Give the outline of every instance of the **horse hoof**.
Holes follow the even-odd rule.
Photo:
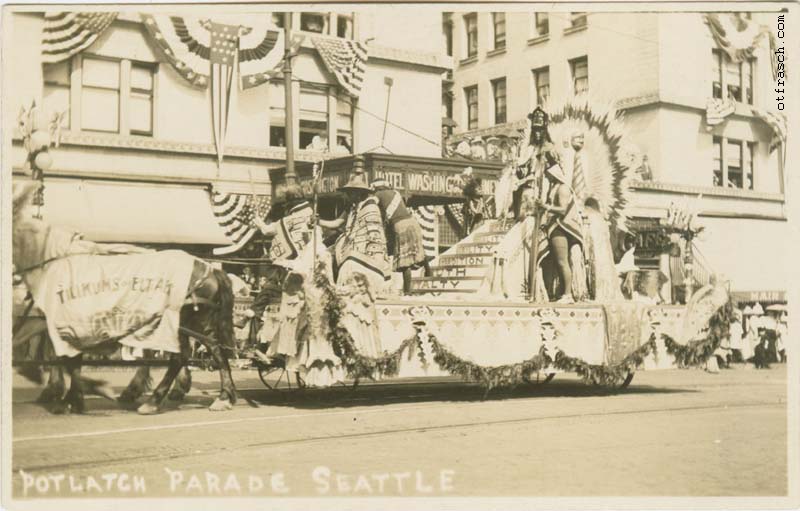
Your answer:
[[[130,391],[129,389],[125,389],[117,398],[117,401],[124,404],[131,404],[135,402],[138,398],[138,397],[135,393]]]
[[[183,391],[176,389],[172,389],[169,393],[167,398],[173,401],[181,401],[185,398],[185,393]]]
[[[209,406],[209,411],[227,411],[232,410],[233,406],[229,400],[225,400],[218,398]]]
[[[55,415],[63,415],[69,413],[69,407],[66,403],[62,402],[57,402],[50,408],[50,412]]]
[[[138,407],[137,412],[142,415],[153,415],[157,414],[161,411],[158,406],[147,402],[142,404],[142,405]]]

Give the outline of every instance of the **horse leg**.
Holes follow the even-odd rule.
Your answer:
[[[188,367],[183,366],[176,377],[175,383],[168,396],[170,400],[177,401],[182,401],[191,389],[192,378]]]
[[[226,356],[222,353],[221,346],[215,345],[209,348],[213,358],[219,365],[219,369],[221,388],[219,395],[209,407],[209,411],[226,411],[231,409],[236,400],[236,392],[232,377],[231,370]]]
[[[185,396],[191,390],[191,374],[186,364],[181,367],[181,368],[176,378],[175,383],[168,396],[169,399],[175,401],[182,401]],[[188,336],[183,333],[179,333],[179,341],[181,352],[186,360],[192,356],[192,348]]]
[[[185,366],[186,362],[185,356],[182,354],[171,354],[169,361],[168,368],[162,380],[154,390],[150,398],[137,409],[138,413],[144,415],[151,415],[160,412],[160,406],[167,394],[181,368]]]
[[[44,388],[37,399],[37,402],[43,404],[52,403],[63,397],[66,391],[65,383],[63,374],[64,368],[54,365],[49,368],[49,378]],[[56,359],[54,350],[49,338],[43,338],[39,350],[38,358],[44,361]]]
[[[117,399],[120,403],[127,404],[132,404],[152,387],[152,380],[149,366],[140,366],[137,370],[133,378]]]
[[[82,355],[70,358],[65,358],[65,363],[64,370],[69,375],[70,381],[69,388],[64,396],[57,399],[50,411],[55,414],[76,413],[85,413],[85,407],[83,391],[81,380],[81,369]]]

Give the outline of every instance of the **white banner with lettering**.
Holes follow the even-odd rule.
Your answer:
[[[34,299],[45,312],[50,333],[57,356],[74,356],[83,351],[112,345],[114,340],[133,348],[179,352],[178,331],[180,310],[185,300],[193,269],[195,258],[181,251],[165,251],[142,254],[102,256],[90,255],[78,255],[52,261],[46,268]]]

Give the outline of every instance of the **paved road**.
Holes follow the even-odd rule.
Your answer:
[[[36,390],[15,379],[13,415],[13,487],[16,496],[201,496],[205,495],[280,496],[433,496],[706,496],[785,495],[787,490],[786,369],[777,365],[770,370],[730,369],[716,376],[697,370],[639,372],[627,392],[611,393],[585,386],[572,375],[559,375],[548,385],[496,393],[483,402],[480,388],[450,381],[361,386],[355,393],[341,388],[290,394],[265,390],[252,372],[240,371],[235,375],[243,394],[261,405],[254,408],[243,401],[233,411],[215,414],[205,410],[217,381],[214,373],[195,373],[195,388],[187,401],[157,416],[142,417],[99,399],[89,400],[89,413],[83,416],[52,416],[32,402]],[[102,373],[116,384],[128,379],[130,373]]]

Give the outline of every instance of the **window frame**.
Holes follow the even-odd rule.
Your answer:
[[[495,79],[491,80],[494,111],[494,123],[495,125],[507,123],[507,81],[506,77],[500,77]],[[502,116],[500,115],[500,111],[498,103],[501,98],[503,103],[502,112]],[[503,93],[502,96],[497,95],[501,84]]]
[[[587,16],[588,18],[588,12],[570,12],[570,28],[579,28],[586,27],[588,24]]]
[[[478,20],[478,16],[476,12],[472,12],[464,15],[463,18],[465,34],[465,58],[468,59],[477,57],[479,51],[478,36],[479,38]],[[473,44],[474,42],[474,51],[473,48]]]
[[[111,130],[87,128],[85,126],[85,121],[82,110],[80,115],[81,120],[79,128],[81,132],[106,133],[121,135],[123,134],[122,104],[123,98],[128,95],[123,93],[123,62],[125,59],[89,54],[83,54],[80,63],[80,79],[79,86],[82,108],[85,106],[86,100],[85,90],[115,91],[117,95],[116,129]],[[85,66],[87,61],[94,61],[114,62],[118,68],[118,83],[117,88],[93,85],[87,85],[84,83],[85,77]]]
[[[43,104],[47,95],[48,88],[53,89],[65,90],[67,99],[66,118],[66,127],[71,131],[73,122],[73,116],[71,111],[72,93],[72,78],[75,61],[74,57],[57,63],[49,64],[43,64]],[[56,80],[52,81],[47,79],[47,68],[50,67],[51,69],[62,65],[66,66],[66,72],[67,76],[64,84]]]
[[[479,124],[479,106],[478,85],[476,84],[464,88],[464,94],[465,96],[467,128],[469,130],[477,129]],[[471,101],[471,96],[474,91],[474,105]],[[472,117],[472,105],[474,107],[475,117]]]
[[[136,130],[131,127],[130,118],[128,118],[128,130],[130,134],[142,136],[153,136],[155,127],[155,98],[158,63],[151,63],[131,60],[130,69],[132,75],[134,67],[149,69],[151,76],[151,89],[147,90],[133,87],[132,82],[129,82],[128,93],[127,97],[129,102],[133,94],[149,94],[150,104],[150,131]]]
[[[534,15],[533,26],[536,37],[542,37],[549,36],[549,12],[535,12]],[[544,30],[542,30],[541,26],[545,26]],[[543,19],[539,17],[542,15]]]
[[[735,139],[714,135],[712,139],[712,186],[716,188],[726,188],[755,191],[755,161],[758,142]],[[733,182],[734,186],[730,185],[732,177],[741,181],[738,186]],[[738,151],[738,156],[731,156],[730,153]],[[738,162],[738,166],[731,165],[731,161]],[[731,174],[731,168],[735,170]],[[750,180],[748,185],[748,176]]]
[[[549,98],[550,86],[550,78],[549,74],[550,66],[546,65],[531,70],[533,82],[533,86],[534,106],[543,106]],[[547,95],[543,100],[540,92],[542,86],[540,82],[541,77],[545,75],[547,76]]]
[[[507,18],[505,12],[492,12],[493,46],[495,50],[505,49],[507,42],[506,38],[507,36]],[[502,26],[502,32],[497,31],[499,26]],[[502,21],[497,19],[502,16]],[[500,35],[502,35],[502,39],[498,39]]]
[[[712,93],[711,97],[717,99],[732,100],[738,103],[749,105],[755,105],[755,83],[754,79],[756,68],[756,58],[745,59],[738,63],[734,63],[723,49],[712,48],[712,77],[711,81]],[[739,87],[739,99],[731,92],[731,87]],[[729,74],[733,74],[738,82],[735,86],[730,83]],[[736,66],[734,73],[730,73],[731,66]],[[715,87],[719,83],[719,94]],[[717,66],[719,66],[719,71],[717,74]]]
[[[575,58],[569,60],[574,95],[577,96],[583,94],[587,94],[589,90],[589,71],[588,56],[583,56]],[[576,71],[580,64],[585,64],[586,73],[584,77],[580,77],[581,79],[585,79],[586,85],[584,89],[580,91],[578,89],[578,80],[580,78],[576,76]]]

